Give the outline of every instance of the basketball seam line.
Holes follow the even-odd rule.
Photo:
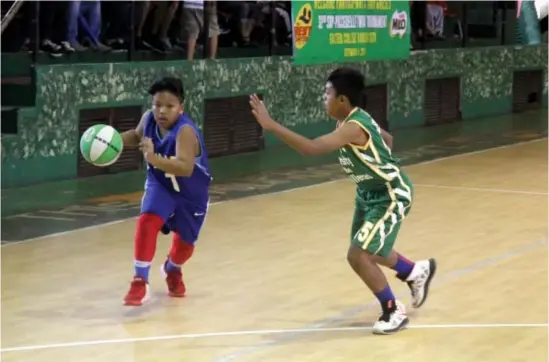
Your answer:
[[[103,143],[107,145],[107,146],[111,148],[118,153],[120,150],[116,147],[104,139],[98,136],[95,136],[95,139],[98,140]]]

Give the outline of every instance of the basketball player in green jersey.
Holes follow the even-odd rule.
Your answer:
[[[338,68],[329,75],[325,90],[324,99],[328,114],[337,121],[337,128],[331,133],[312,140],[295,133],[272,119],[262,101],[255,94],[250,97],[252,112],[259,124],[267,131],[271,132],[304,156],[312,156],[338,151],[340,164],[345,172],[356,184],[355,211],[351,229],[351,243],[347,256],[348,262],[356,273],[379,300],[382,310],[381,315],[374,325],[372,330],[376,334],[392,334],[406,327],[408,321],[404,305],[395,299],[387,280],[378,264],[395,270],[399,279],[408,284],[412,295],[412,307],[419,308],[426,300],[430,283],[435,273],[436,264],[434,259],[413,262],[397,253],[393,247],[402,222],[410,210],[413,197],[413,186],[405,173],[399,168],[398,161],[391,153],[392,136],[380,128],[375,121],[365,110],[365,80],[360,72],[349,68]]]

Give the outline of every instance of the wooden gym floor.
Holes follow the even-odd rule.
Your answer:
[[[247,198],[213,205],[195,255],[184,269],[189,295],[183,299],[168,299],[158,269],[169,247],[168,237],[161,237],[151,277],[153,300],[143,308],[122,307],[121,301],[132,276],[132,243],[135,220],[2,247],[2,361],[142,361],[419,361],[424,362],[547,361],[548,284],[547,233],[547,139],[451,158],[406,168],[416,184],[416,198],[412,213],[403,226],[396,248],[411,258],[437,257],[440,266],[427,304],[418,311],[410,310],[411,328],[395,336],[372,336],[369,328],[378,315],[378,305],[347,264],[345,259],[353,204],[353,185],[346,180],[280,193]],[[395,291],[409,305],[408,290],[387,271]]]

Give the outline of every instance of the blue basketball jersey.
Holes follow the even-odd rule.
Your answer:
[[[212,178],[211,179],[207,155],[202,135],[200,131],[192,119],[184,113],[180,115],[178,120],[166,134],[162,137],[159,129],[154,119],[153,112],[149,111],[146,117],[143,132],[144,136],[151,138],[154,145],[155,153],[166,158],[171,158],[176,156],[176,148],[177,136],[182,127],[189,127],[193,129],[199,142],[200,154],[195,159],[194,170],[190,177],[180,177],[165,173],[164,171],[155,168],[151,165],[147,163],[147,176],[145,188],[161,186],[167,190],[175,197],[190,202],[194,205],[200,207],[206,207],[209,199],[209,188]]]

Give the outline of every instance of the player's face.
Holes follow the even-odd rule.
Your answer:
[[[179,116],[183,111],[183,106],[177,96],[169,92],[164,91],[156,93],[153,97],[153,112],[156,123],[163,128],[170,128],[177,120]]]
[[[325,87],[325,91],[323,95],[324,104],[327,112],[329,116],[339,121],[341,117],[341,100],[338,96],[335,89],[329,81]]]

